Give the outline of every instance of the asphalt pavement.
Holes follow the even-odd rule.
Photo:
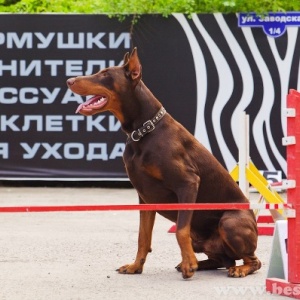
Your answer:
[[[262,263],[262,268],[257,272],[244,278],[228,278],[226,270],[219,270],[198,272],[189,280],[182,279],[181,274],[175,270],[175,266],[181,261],[180,250],[177,244],[175,234],[167,232],[173,224],[157,214],[153,235],[152,252],[148,255],[143,274],[139,275],[120,275],[115,270],[119,267],[133,261],[136,255],[139,220],[138,211],[95,211],[97,212],[54,212],[32,213],[0,213],[0,300],[57,300],[140,299],[162,300],[215,299],[291,299],[286,297],[268,294],[265,290],[265,282],[269,265],[272,241],[272,236],[259,236],[257,255]],[[131,188],[71,187],[26,187],[1,185],[0,190],[0,206],[67,205],[122,204],[137,204],[138,200],[135,190]],[[259,194],[252,196],[254,202],[258,199]],[[206,258],[203,254],[196,256],[200,259]]]

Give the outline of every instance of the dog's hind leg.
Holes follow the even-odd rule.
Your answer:
[[[196,271],[213,270],[224,267],[224,265],[220,262],[212,259],[208,259],[206,260],[198,261],[198,267]],[[181,268],[181,264],[180,264],[175,267],[178,272],[182,272]]]
[[[228,274],[229,277],[244,277],[260,269],[261,263],[255,254],[256,246],[257,248],[257,236],[258,236],[256,223],[251,211],[229,211],[224,213],[224,214],[220,221],[219,228],[220,235],[221,237],[226,255],[235,260],[243,259],[244,264],[240,266],[234,266],[229,267]]]
[[[255,272],[256,271],[261,268],[261,263],[255,255],[249,256],[251,255],[248,256],[243,258],[244,264],[240,266],[238,266],[230,267],[228,271],[228,276],[231,277],[244,277]]]
[[[221,268],[225,268],[229,269],[231,267],[235,266],[235,260],[228,257],[223,257],[222,260],[217,259],[213,259],[209,258],[206,260],[198,261],[198,270],[196,271],[209,270],[213,270]]]
[[[209,270],[213,270],[224,267],[224,265],[220,262],[212,259],[208,259],[206,260],[198,261],[198,267],[197,271]]]

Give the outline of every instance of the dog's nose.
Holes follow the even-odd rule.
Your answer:
[[[75,82],[75,78],[71,78],[67,80],[67,85],[70,86],[74,84]]]

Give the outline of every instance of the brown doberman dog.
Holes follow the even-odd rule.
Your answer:
[[[248,201],[228,172],[205,147],[198,142],[187,130],[167,113],[160,103],[142,81],[142,67],[135,47],[131,54],[127,53],[124,58],[124,65],[106,68],[93,75],[67,79],[67,85],[73,92],[83,96],[96,95],[81,105],[75,111],[87,116],[106,111],[112,112],[120,122],[123,130],[128,136],[126,146],[123,157],[128,175],[132,184],[138,192],[140,203],[247,203]],[[182,274],[183,278],[189,278],[198,270],[210,270],[220,268],[227,268],[229,277],[243,277],[254,272],[260,268],[261,264],[255,254],[258,235],[257,226],[253,212],[249,210],[182,211],[158,211],[158,213],[177,224],[176,237],[181,251],[182,261],[176,268]],[[126,274],[142,273],[147,254],[151,251],[152,233],[156,211],[140,211],[140,222],[137,254],[134,262],[123,266],[118,269],[119,273]],[[194,253],[204,252],[209,258],[203,261],[198,261]],[[244,261],[244,265],[236,266],[236,259]]]

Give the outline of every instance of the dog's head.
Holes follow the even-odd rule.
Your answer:
[[[142,73],[142,68],[138,56],[136,47],[134,48],[130,55],[127,52],[124,57],[124,62],[122,66],[111,67],[101,70],[96,74],[85,76],[80,76],[68,79],[67,82],[68,87],[75,93],[84,96],[94,95],[90,99],[83,103],[77,108],[76,113],[80,113],[87,116],[109,110],[116,114],[119,119],[123,117],[120,115],[122,98],[127,97],[131,97],[136,86],[141,79]]]

